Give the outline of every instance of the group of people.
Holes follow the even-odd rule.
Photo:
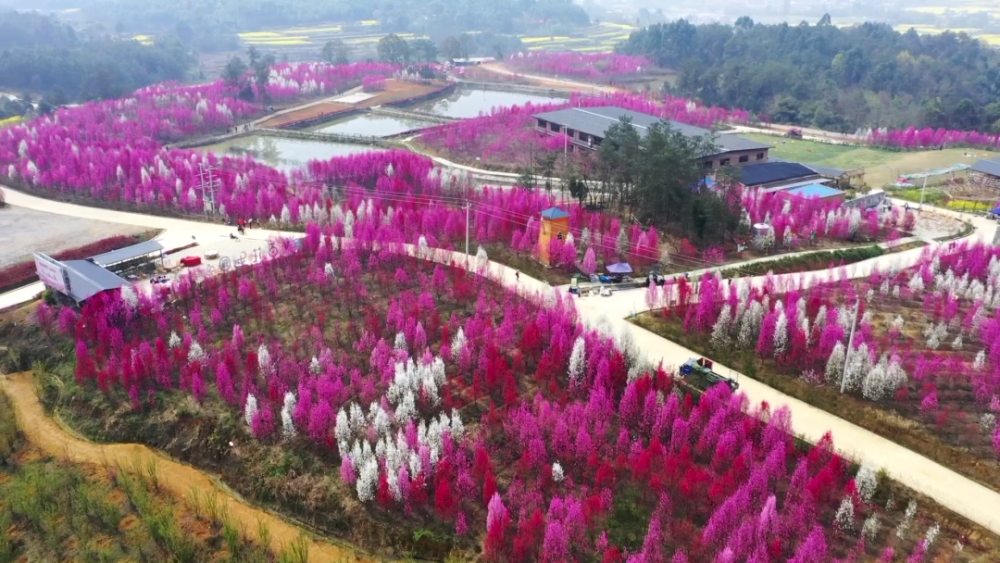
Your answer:
[[[227,130],[227,132],[232,133],[237,133],[241,131],[246,132],[250,131],[254,125],[252,123],[248,123],[240,126],[239,125]]]

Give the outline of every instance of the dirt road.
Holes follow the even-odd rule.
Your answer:
[[[246,530],[257,530],[260,522],[265,524],[271,533],[271,550],[278,554],[304,535],[302,530],[267,512],[243,503],[215,484],[208,475],[189,466],[178,463],[140,444],[97,444],[81,440],[67,433],[46,415],[38,399],[30,373],[0,376],[0,387],[10,398],[14,406],[19,427],[29,440],[37,447],[53,457],[76,463],[110,466],[118,465],[123,468],[144,468],[155,462],[158,483],[181,502],[189,503],[195,490],[199,498],[217,497],[220,514],[227,514],[235,525]],[[342,562],[363,563],[375,563],[375,559],[349,549],[307,538],[308,561],[318,563]]]

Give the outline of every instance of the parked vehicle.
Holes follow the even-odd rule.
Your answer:
[[[691,383],[698,388],[707,389],[718,383],[725,383],[735,392],[739,387],[738,382],[713,371],[714,362],[703,357],[698,359],[690,358],[679,367],[679,375],[683,378]]]

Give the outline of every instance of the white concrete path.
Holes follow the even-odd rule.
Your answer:
[[[933,499],[940,504],[1000,535],[1000,494],[901,446],[840,418],[784,394],[718,363],[715,369],[738,378],[741,392],[745,392],[752,402],[767,401],[773,409],[786,404],[792,411],[795,432],[815,443],[828,431],[832,432],[837,448],[851,459],[885,469],[893,478]],[[611,298],[591,297],[575,299],[581,318],[591,326],[606,321],[617,335],[625,331],[631,334],[640,351],[652,362],[663,362],[664,366],[676,366],[697,354],[674,343],[629,323],[624,315],[646,309],[643,289],[616,292]],[[227,238],[234,228],[222,225],[94,208],[46,200],[5,188],[9,204],[67,215],[165,229],[173,237],[188,237],[192,235],[214,241]],[[847,270],[852,277],[864,276],[875,267],[886,269],[893,265],[905,267],[918,261],[920,249],[852,264]],[[546,284],[522,274],[519,281],[515,280],[514,269],[491,262],[491,274],[506,285],[519,287],[523,291],[555,291]],[[971,218],[978,230],[966,238],[970,240],[991,239],[996,223],[980,218]],[[799,276],[809,285],[827,277],[828,271],[791,275],[778,277]],[[265,238],[282,232],[253,231],[254,238]],[[764,278],[753,278],[753,283],[761,283]]]
[[[612,93],[622,91],[630,91],[624,89],[612,86],[599,85],[566,79],[521,73],[513,71],[509,69],[501,63],[488,63],[480,66],[482,69],[499,74],[509,76],[519,76],[531,80],[544,83],[544,85],[550,87],[555,86],[569,89],[575,92],[586,93]]]

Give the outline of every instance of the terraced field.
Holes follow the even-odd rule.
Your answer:
[[[625,40],[637,28],[633,25],[604,22],[597,25],[582,28],[571,35],[553,36],[540,36],[522,35],[521,39],[527,50],[571,51],[582,52],[610,52],[618,42]]]
[[[380,29],[378,20],[368,20],[351,24],[341,23],[326,23],[308,27],[281,28],[240,33],[239,37],[245,46],[253,45],[280,58],[285,57],[292,62],[317,60],[324,43],[333,40],[341,40],[351,48],[351,59],[358,60],[377,57],[376,47],[378,42],[387,33]],[[526,50],[572,51],[581,52],[611,52],[617,43],[627,38],[636,29],[633,25],[604,22],[599,24],[583,28],[566,35],[545,36],[528,34],[522,35],[521,39]],[[230,55],[212,60],[203,56],[202,67],[206,74],[218,73]],[[409,40],[426,37],[418,34],[398,33],[400,37]],[[141,35],[134,39],[147,43],[155,40],[153,36]]]
[[[950,16],[966,16],[970,14],[978,14],[983,16],[982,21],[986,25],[992,18],[994,22],[1000,18],[1000,4],[983,2],[982,0],[974,0],[970,2],[959,1],[949,2],[938,5],[912,7],[908,10],[921,16],[913,19],[923,23],[903,24],[893,25],[897,31],[904,32],[912,28],[921,34],[937,34],[949,30],[956,33],[963,32],[994,46],[1000,46],[1000,35],[995,28],[991,29],[987,27],[957,27],[949,24]],[[938,16],[938,21],[934,23],[926,23],[927,15]]]

